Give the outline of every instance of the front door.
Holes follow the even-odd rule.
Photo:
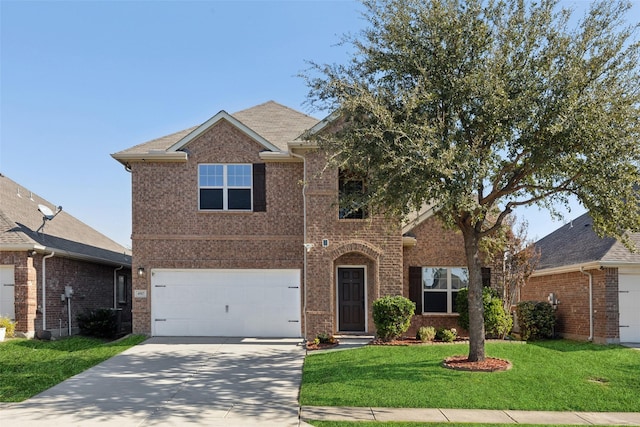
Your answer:
[[[365,295],[364,268],[338,268],[338,289],[339,331],[365,331]]]

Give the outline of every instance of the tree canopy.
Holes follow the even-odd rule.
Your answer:
[[[487,0],[363,0],[367,28],[344,39],[355,50],[347,64],[312,64],[305,76],[310,88],[309,100],[315,107],[336,112],[336,132],[321,132],[313,136],[331,157],[332,165],[359,172],[366,177],[366,202],[389,213],[402,215],[432,203],[445,224],[462,230],[470,275],[470,360],[484,360],[480,265],[477,242],[500,227],[507,216],[517,207],[535,204],[551,209],[575,196],[592,215],[596,232],[621,238],[628,229],[640,230],[640,212],[637,186],[640,181],[640,45],[635,38],[639,24],[624,22],[631,3],[607,0],[595,2],[584,16],[577,20],[570,10],[559,8],[558,1]]]

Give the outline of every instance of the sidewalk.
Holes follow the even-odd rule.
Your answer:
[[[585,425],[631,425],[640,426],[640,413],[566,412],[538,411],[454,409],[385,408],[349,407],[320,407],[304,406],[299,409],[301,421],[313,420],[336,421],[422,422],[441,423],[489,423],[512,424],[544,424],[555,425],[562,424]]]

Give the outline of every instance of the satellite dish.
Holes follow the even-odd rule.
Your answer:
[[[45,225],[47,221],[51,221],[58,214],[62,211],[62,206],[58,206],[56,211],[55,213],[48,207],[42,204],[38,204],[38,211],[42,213],[43,215],[43,220],[42,224],[35,233],[40,233],[44,228]]]
[[[38,206],[38,210],[42,213],[47,220],[49,220],[53,219],[54,215],[54,214],[50,208],[42,204],[39,204]]]

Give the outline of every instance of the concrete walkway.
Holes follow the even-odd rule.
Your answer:
[[[345,407],[322,407],[302,406],[300,414],[301,420],[305,421],[314,420],[339,421],[369,421],[388,422],[393,421],[435,423],[489,423],[512,424],[541,424],[556,425],[560,424],[577,425],[640,425],[640,413],[609,413],[587,412],[561,412],[539,411],[453,409],[428,409]]]

